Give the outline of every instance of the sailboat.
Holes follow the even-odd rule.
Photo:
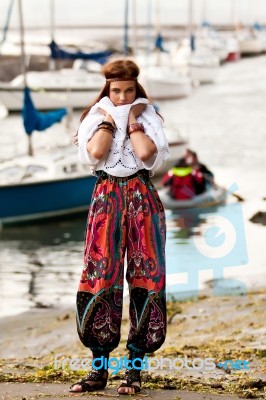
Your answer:
[[[172,66],[171,56],[163,44],[163,38],[161,34],[160,21],[160,13],[159,0],[156,1],[155,48],[151,49],[154,44],[151,33],[153,24],[152,21],[152,4],[148,2],[148,9],[147,13],[148,17],[147,30],[147,42],[145,54],[140,53],[136,47],[134,50],[134,57],[137,63],[141,67],[140,81],[147,90],[147,92],[153,100],[165,100],[176,99],[189,96],[192,92],[192,82],[191,78],[177,67]],[[134,28],[136,31],[136,22]]]
[[[72,214],[87,210],[96,179],[86,168],[77,161],[76,148],[64,148],[63,153],[56,151],[47,155],[39,156],[34,155],[31,142],[32,133],[36,130],[41,131],[61,120],[66,113],[64,109],[43,113],[37,110],[31,97],[31,93],[27,85],[27,77],[25,65],[23,21],[21,0],[19,0],[19,5],[21,32],[21,50],[24,70],[23,77],[23,87],[24,100],[22,104],[24,126],[29,139],[29,148],[28,155],[1,163],[0,172],[0,225],[14,224]]]
[[[258,21],[263,13],[260,9],[258,1],[253,0],[249,2],[247,6],[248,17],[249,21],[249,26],[244,27],[239,25],[237,32],[238,42],[239,40],[240,51],[242,55],[257,55],[263,52],[264,48],[263,41],[263,30],[261,25]]]
[[[97,96],[100,89],[104,86],[105,82],[100,73],[88,73],[86,70],[68,68],[54,71],[31,71],[27,72],[27,79],[28,85],[32,92],[33,100],[36,106],[40,110],[51,110],[60,107],[68,107],[74,109],[81,109]],[[0,102],[10,111],[20,111],[23,100],[23,92],[24,86],[22,73],[9,82],[0,82]]]
[[[66,68],[58,70],[52,69],[45,71],[27,71],[27,80],[28,86],[31,90],[34,103],[39,110],[51,110],[60,107],[68,107],[72,109],[82,109],[96,97],[99,91],[105,85],[105,80],[99,71],[89,72],[84,69]],[[23,74],[19,74],[11,82],[0,82],[0,102],[10,111],[20,111],[23,100],[24,78]],[[93,60],[102,65],[113,52],[106,50],[94,53],[75,52],[60,48],[54,40],[54,30],[53,13],[52,13],[51,30],[51,41],[50,45],[51,55],[51,60],[62,59],[62,58],[71,60],[80,59]],[[53,4],[53,0],[51,0],[51,9]]]

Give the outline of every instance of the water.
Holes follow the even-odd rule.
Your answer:
[[[0,282],[1,298],[0,315],[15,314],[28,309],[34,306],[41,307],[57,305],[64,305],[73,303],[78,280],[82,267],[82,251],[84,231],[86,220],[86,215],[79,218],[35,225],[29,225],[18,228],[14,227],[3,230],[1,234],[1,275]]]
[[[233,289],[237,287],[241,289],[265,286],[265,273],[266,261],[264,252],[266,235],[264,226],[252,223],[248,220],[259,210],[265,211],[266,179],[266,136],[265,132],[266,120],[265,108],[266,88],[266,55],[260,57],[243,59],[239,62],[222,66],[219,78],[216,84],[196,88],[192,96],[186,99],[159,103],[160,111],[164,117],[166,125],[172,128],[180,128],[187,132],[190,147],[197,151],[200,159],[213,170],[217,182],[228,188],[235,182],[238,186],[238,192],[246,201],[238,204],[232,195],[227,205],[210,210],[177,214],[167,211],[167,284],[176,284],[177,293],[211,287],[210,281],[214,279],[218,284],[212,291],[217,295],[225,282]],[[75,304],[75,295],[82,268],[83,237],[86,220],[86,214],[78,218],[25,226],[4,228],[0,234],[0,286],[1,294],[0,315],[16,314],[32,307],[39,307],[71,304]],[[0,134],[0,161],[26,152],[27,141],[19,115],[13,114],[1,121]],[[70,131],[62,124],[49,129],[46,133],[34,134],[34,147],[37,154],[44,152],[69,142],[71,133],[78,125],[79,114],[75,113]],[[233,235],[232,225],[236,233],[236,240],[232,235],[228,246],[234,241],[232,253],[227,257],[228,249],[218,258],[203,257],[206,247],[223,247],[223,233]],[[215,230],[217,226],[223,229],[221,236]]]

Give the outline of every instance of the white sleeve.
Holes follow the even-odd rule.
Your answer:
[[[104,120],[104,115],[99,111],[99,107],[111,114],[117,126],[121,128],[116,134],[116,141],[123,141],[125,136],[126,129],[128,117],[128,113],[131,105],[128,105],[119,107],[115,107],[109,98],[110,97],[104,96],[99,102],[94,105],[81,123],[78,130],[78,153],[79,159],[81,163],[86,164],[90,166],[92,171],[95,170],[97,165],[100,161],[91,156],[87,149],[87,144],[97,130],[98,128],[98,124]]]
[[[97,130],[98,129],[98,125],[103,119],[103,115],[96,113],[92,115],[88,114],[81,123],[78,130],[78,152],[79,160],[84,164],[88,165],[94,169],[99,161],[90,155],[90,154],[87,150],[87,144]]]
[[[164,164],[165,160],[169,157],[169,149],[168,144],[165,133],[163,127],[163,121],[157,113],[152,105],[148,105],[147,107],[138,119],[143,123],[146,135],[149,136],[156,146],[158,151],[148,160],[143,163],[145,169],[154,171]]]

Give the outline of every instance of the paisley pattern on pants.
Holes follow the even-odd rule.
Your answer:
[[[124,259],[127,254],[127,265],[126,278],[129,286],[130,302],[129,308],[130,320],[130,330],[127,343],[127,348],[132,351],[149,353],[158,349],[165,340],[166,328],[165,279],[165,216],[163,207],[157,192],[147,174],[140,172],[131,177],[123,178],[114,178],[104,173],[99,177],[95,187],[88,215],[84,254],[84,266],[77,295],[77,325],[80,338],[83,344],[94,352],[110,352],[119,345],[123,299]]]

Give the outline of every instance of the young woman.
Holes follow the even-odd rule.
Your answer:
[[[106,386],[108,375],[107,367],[109,355],[119,344],[122,313],[124,266],[125,254],[127,258],[126,278],[129,286],[130,303],[129,307],[130,325],[127,346],[130,361],[125,376],[125,380],[118,389],[118,394],[133,394],[140,391],[141,381],[140,373],[141,361],[146,353],[151,353],[157,350],[165,340],[166,327],[165,278],[165,219],[164,210],[155,188],[150,180],[151,173],[162,164],[168,155],[168,145],[162,126],[162,120],[148,100],[145,91],[138,82],[139,68],[132,60],[116,60],[105,65],[102,70],[106,78],[106,84],[95,102],[83,112],[78,133],[79,156],[81,161],[90,165],[92,171],[98,177],[89,208],[84,254],[84,266],[77,295],[77,327],[80,339],[85,346],[91,349],[95,361],[94,368],[85,378],[70,387],[70,391],[75,393],[102,389]],[[107,363],[102,363],[103,358]]]

